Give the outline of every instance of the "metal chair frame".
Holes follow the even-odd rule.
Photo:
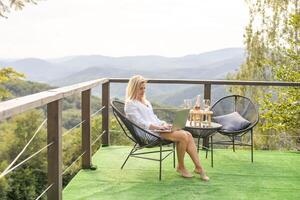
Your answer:
[[[157,161],[159,161],[159,180],[161,180],[162,162],[165,159],[171,154],[173,153],[173,166],[175,169],[175,143],[171,141],[162,139],[157,133],[151,132],[142,128],[132,121],[125,116],[114,104],[118,103],[124,106],[124,102],[115,100],[114,99],[111,103],[113,113],[120,126],[125,134],[130,140],[134,142],[134,145],[130,152],[123,163],[121,167],[122,170],[129,158],[129,157],[133,157],[150,160]],[[151,143],[145,144],[137,135],[139,134],[135,134],[134,130],[125,125],[128,123],[132,126],[142,131],[150,136],[155,138],[156,139],[150,142]],[[151,154],[154,153],[159,153],[159,159],[152,158],[141,156],[142,155]],[[137,152],[146,148],[151,148],[153,147],[159,147],[159,150],[153,151],[141,152]],[[163,149],[164,144],[165,145],[170,145],[168,144],[173,144],[173,145],[172,149],[168,148],[169,149]],[[167,155],[163,156],[163,152],[168,152]]]
[[[211,110],[214,112],[214,108],[221,102],[225,99],[232,98],[234,98],[234,108],[233,112],[239,112],[236,108],[238,98],[242,98],[248,101],[252,105],[255,110],[255,119],[249,126],[244,129],[236,131],[228,131],[223,129],[217,131],[221,134],[227,136],[231,140],[220,141],[214,142],[214,144],[227,145],[232,145],[233,147],[233,152],[235,152],[235,146],[247,146],[251,147],[251,161],[253,164],[253,150],[254,146],[253,137],[253,128],[255,127],[259,120],[259,115],[257,110],[255,106],[252,101],[248,98],[240,95],[230,95],[224,97],[220,99],[212,106]],[[241,141],[239,141],[235,139],[240,138],[250,131],[250,143],[245,143]],[[241,114],[243,117],[243,113],[238,113]],[[215,113],[212,115],[215,116]]]

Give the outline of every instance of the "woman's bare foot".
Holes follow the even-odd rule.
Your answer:
[[[198,174],[200,174],[200,178],[205,181],[209,181],[209,178],[205,173],[203,169],[195,168],[194,172]]]
[[[185,168],[178,168],[178,166],[176,171],[182,175],[180,176],[183,176],[185,178],[191,178],[194,176],[192,174],[188,172]]]

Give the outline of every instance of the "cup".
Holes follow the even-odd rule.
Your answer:
[[[189,109],[193,108],[192,107],[192,99],[184,99],[184,108]]]
[[[203,101],[204,107],[204,111],[209,111],[210,109],[210,99],[204,99]]]

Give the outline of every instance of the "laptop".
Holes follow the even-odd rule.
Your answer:
[[[165,133],[166,132],[172,132],[174,131],[183,129],[185,127],[187,119],[188,119],[189,113],[190,110],[188,109],[183,109],[178,111],[177,111],[175,115],[175,117],[173,121],[172,128],[170,129],[158,129],[152,130],[152,131],[160,133],[161,132]]]

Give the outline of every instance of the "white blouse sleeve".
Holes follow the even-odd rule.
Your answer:
[[[138,108],[133,102],[129,101],[130,102],[126,102],[125,107],[125,112],[127,117],[141,127],[145,129],[149,129],[151,124],[150,122],[144,120],[138,109]]]
[[[166,122],[162,120],[161,121],[153,111],[153,109],[151,104],[148,100],[148,105],[150,106],[153,113],[153,115],[155,119],[157,122],[157,124],[161,125],[166,124]]]

